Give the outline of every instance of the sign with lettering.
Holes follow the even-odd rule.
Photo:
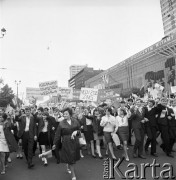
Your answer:
[[[28,87],[26,89],[26,98],[28,99],[32,98],[31,97],[41,101],[43,100],[43,95],[42,97],[40,88],[36,88]]]
[[[176,86],[172,86],[171,89],[171,91],[172,93],[176,93]]]
[[[121,95],[117,94],[112,90],[110,89],[99,89],[98,92],[98,100],[104,100],[112,98],[113,98]]]
[[[157,89],[159,91],[163,91],[164,87],[157,83],[155,83],[155,89]]]
[[[162,46],[163,45],[164,45],[176,38],[176,35],[171,35],[167,37],[151,46],[145,49],[134,55],[129,58],[131,60],[135,59],[141,56],[146,54],[147,53],[156,49]]]
[[[81,91],[80,89],[73,89],[73,100],[79,100]]]
[[[62,96],[60,97],[63,99],[73,99],[73,88],[65,87],[59,87],[58,90],[58,94]]]
[[[29,103],[33,105],[35,105],[37,101],[34,97],[30,97],[29,99]]]
[[[87,101],[91,101],[96,102],[97,100],[98,93],[98,89],[88,88],[81,88],[80,99],[80,100]]]
[[[58,84],[56,80],[52,81],[50,81],[39,83],[39,87],[41,91],[41,95],[45,96],[50,95],[57,95],[58,89]]]

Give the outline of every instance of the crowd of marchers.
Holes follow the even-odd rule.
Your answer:
[[[44,166],[48,166],[48,155],[52,153],[57,163],[65,163],[67,172],[71,175],[72,180],[76,180],[76,176],[74,168],[74,164],[81,158],[88,154],[92,159],[96,158],[103,159],[106,155],[115,160],[117,159],[113,148],[120,150],[122,155],[126,161],[130,161],[128,153],[129,146],[133,146],[133,158],[139,158],[146,159],[146,154],[151,156],[158,157],[157,148],[163,148],[162,149],[168,157],[174,157],[173,152],[173,148],[176,138],[176,99],[171,100],[164,97],[163,98],[144,102],[140,99],[129,99],[125,101],[121,101],[118,108],[111,105],[103,103],[96,107],[91,106],[85,107],[86,106],[67,107],[63,109],[60,109],[56,107],[50,108],[33,106],[22,108],[13,112],[6,112],[6,110],[2,108],[0,110],[0,149],[1,175],[5,174],[9,163],[11,162],[10,153],[16,152],[16,159],[26,159],[29,169],[35,167],[32,160],[39,150],[39,155]],[[161,137],[162,142],[159,147],[157,145],[158,143],[156,138]],[[132,137],[135,136],[135,140],[132,144]],[[105,148],[105,152],[101,150]]]

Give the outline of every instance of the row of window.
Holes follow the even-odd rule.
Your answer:
[[[162,16],[167,16],[167,13],[169,13],[175,10],[176,6],[176,4],[172,5],[174,6],[169,7],[169,6],[164,9],[164,11],[162,8]]]
[[[173,23],[171,25],[171,21],[168,25],[164,26],[164,28],[165,32],[168,28],[172,27]],[[176,24],[175,22],[174,24]]]
[[[174,14],[166,19],[164,20],[163,21],[163,25],[165,26],[169,24],[172,20],[175,20],[176,14],[176,9],[174,13]]]
[[[175,24],[174,26],[172,25],[171,25],[164,29],[165,32],[169,30],[175,29]]]
[[[159,4],[161,4],[161,8],[165,8],[163,7],[170,5],[168,6],[172,6],[176,1],[176,0],[167,0],[162,3]]]
[[[161,8],[162,13],[163,15],[167,13],[169,11],[173,11],[171,10],[175,9],[176,5],[176,3],[171,6],[167,5],[165,8]]]
[[[171,5],[169,5],[169,4],[163,8],[161,8],[162,13],[162,17],[163,16],[167,15],[168,12],[172,12],[172,9],[173,11],[176,7],[176,3],[175,3]]]
[[[168,16],[163,17],[163,21],[164,23],[168,21],[173,18],[174,15],[175,17],[176,13],[176,9],[175,7],[174,11],[171,12],[166,15]]]
[[[165,35],[168,35],[174,31],[175,31],[175,29],[169,28],[166,32],[165,30]]]

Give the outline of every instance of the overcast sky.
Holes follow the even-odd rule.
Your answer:
[[[164,36],[160,4],[159,0],[0,0],[0,28],[5,27],[7,32],[4,38],[0,40],[0,68],[7,68],[7,70],[0,70],[0,74],[8,84],[16,91],[14,80],[21,80],[22,82],[19,88],[19,92],[25,92],[25,87],[38,87],[39,82],[51,80],[58,80],[58,85],[64,87],[68,86],[69,72],[69,66],[73,64],[85,64],[96,69],[106,69],[120,62],[160,40]]]

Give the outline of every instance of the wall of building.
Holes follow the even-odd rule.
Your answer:
[[[104,70],[94,70],[93,68],[89,68],[87,67],[83,69],[68,81],[69,87],[72,87],[76,89],[81,89],[81,87],[85,87],[85,83],[86,81],[94,76],[95,76],[103,71]],[[73,84],[74,84],[74,87],[70,85]]]
[[[151,46],[123,61],[110,68],[98,75],[92,78],[88,79],[85,83],[86,87],[92,88],[105,89],[114,89],[117,93],[121,93],[122,91],[126,91],[133,88],[140,88],[143,86],[147,87],[153,84],[158,83],[164,86],[166,91],[170,90],[170,86],[176,86],[176,74],[175,76],[176,64],[175,60],[176,54],[176,35],[173,36],[166,39],[163,39],[159,42]]]
[[[163,23],[164,33],[166,35],[170,35],[168,34],[172,33],[176,32],[176,1],[174,0],[160,0],[161,11]]]

